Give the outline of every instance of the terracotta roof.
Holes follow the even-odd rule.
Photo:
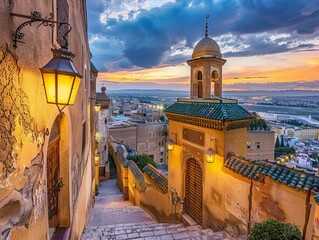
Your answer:
[[[225,102],[228,99],[224,99],[214,98],[216,99],[211,99],[211,101],[203,99],[203,101],[198,100],[180,101],[177,102],[165,109],[164,113],[170,113],[208,119],[219,120],[223,121],[225,120],[230,121],[234,121],[239,120],[248,119],[252,118],[248,111],[238,105],[236,101]]]
[[[161,172],[151,165],[149,164],[145,166],[143,170],[145,174],[146,174],[156,182],[163,191],[167,192],[168,186],[168,181],[166,176]]]
[[[293,188],[299,190],[307,191],[312,184],[315,183],[319,184],[319,176],[317,173],[308,171],[304,169],[301,169],[293,167],[289,167],[284,164],[277,163],[273,160],[262,161],[258,161],[245,159],[235,155],[230,155],[230,157],[224,162],[224,166],[234,172],[250,179],[259,180],[261,176],[266,176],[278,183],[284,184]],[[318,187],[314,187],[311,191],[315,192],[319,191]]]

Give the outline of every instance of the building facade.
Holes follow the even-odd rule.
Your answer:
[[[259,160],[271,159],[271,160],[275,159],[274,152],[275,143],[274,145],[275,138],[274,133],[273,131],[249,131],[248,129],[247,138],[247,157],[248,159]]]
[[[156,122],[148,123],[144,123],[138,124],[131,122],[126,121],[121,123],[114,123],[109,129],[109,133],[112,138],[116,142],[122,144],[128,145],[132,147],[137,150],[138,154],[144,154],[148,155],[158,164],[166,164],[167,162],[166,132],[166,124],[162,123],[154,123]]]
[[[179,98],[177,102],[167,108],[165,112],[169,120],[169,134],[168,189],[179,194],[184,201],[181,202],[183,211],[182,220],[188,222],[196,222],[204,227],[210,227],[215,230],[224,229],[233,235],[249,232],[253,224],[269,219],[275,219],[279,221],[294,224],[302,231],[305,221],[306,211],[304,205],[307,192],[312,184],[319,183],[319,175],[301,170],[287,167],[272,160],[260,161],[246,159],[247,153],[247,127],[253,117],[234,100],[222,98],[221,86],[222,82],[221,67],[225,62],[215,41],[207,36],[207,31],[206,36],[198,42],[194,49],[192,57],[188,62],[191,67],[191,97],[186,99]],[[308,215],[309,223],[306,229],[305,239],[311,239],[314,228],[315,212],[312,208]],[[210,96],[212,82],[214,85],[214,97]],[[218,73],[218,80],[214,80],[216,76],[214,70]],[[314,206],[314,198],[309,199]],[[318,193],[319,188],[312,188]],[[196,63],[195,66],[189,63]]]
[[[93,107],[90,102],[90,54],[87,35],[86,0],[19,1],[13,0],[2,0],[0,4],[0,134],[0,144],[1,148],[0,163],[0,239],[52,239],[56,234],[63,235],[70,239],[79,239],[90,215],[92,204],[93,166],[92,145],[91,139],[94,135],[94,131],[91,127],[90,122],[94,116],[91,111]],[[78,72],[77,77],[82,76],[81,80],[76,82],[79,86],[77,94],[70,95],[74,102],[74,106],[67,106],[60,112],[63,105],[47,104],[52,93],[56,100],[67,87],[59,88],[63,82],[58,82],[57,92],[44,89],[42,77],[48,81],[45,86],[51,86],[51,80],[41,75],[40,68],[47,64],[52,57],[51,49],[55,49],[54,53],[62,53],[62,58],[76,68]],[[33,23],[22,24],[32,18]],[[72,61],[72,55],[66,55],[70,51],[75,54]],[[67,34],[70,25],[72,30]],[[53,21],[65,22],[62,24]],[[12,41],[15,36],[17,41]],[[27,16],[21,19],[21,15]]]

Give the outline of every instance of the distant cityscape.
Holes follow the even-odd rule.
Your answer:
[[[248,134],[247,146],[248,148],[247,157],[254,159],[273,159],[278,162],[293,166],[304,168],[316,172],[318,167],[319,145],[319,91],[286,91],[284,96],[281,91],[277,91],[270,92],[262,91],[260,92],[225,92],[225,96],[228,98],[236,99],[241,106],[250,112],[256,112],[260,117],[264,119],[267,125],[267,129],[259,128],[253,129],[249,129]],[[151,156],[157,164],[167,164],[167,151],[164,143],[166,140],[164,132],[166,131],[167,120],[163,110],[176,101],[177,98],[189,97],[188,92],[180,91],[146,90],[136,90],[109,91],[107,94],[110,98],[109,126],[110,134],[115,140],[132,147],[141,153],[145,153]],[[278,137],[280,145],[283,138],[282,146],[294,149],[293,154],[280,155],[276,155],[275,144]],[[148,136],[141,134],[148,132],[154,132],[154,136]]]

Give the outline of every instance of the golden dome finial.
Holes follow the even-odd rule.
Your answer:
[[[209,16],[210,15],[206,14],[206,20],[205,33],[205,37],[208,37],[208,20]]]

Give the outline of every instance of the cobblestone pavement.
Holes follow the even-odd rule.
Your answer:
[[[230,239],[225,231],[214,232],[210,229],[202,229],[202,227],[198,225],[185,227],[183,224],[158,223],[151,218],[144,210],[137,206],[133,206],[129,201],[124,201],[122,194],[116,186],[116,180],[109,180],[100,184],[99,189],[100,194],[96,199],[95,205],[93,210],[87,227],[84,231],[82,236],[82,240],[99,240],[110,239],[118,240],[122,239],[157,240],[191,239],[202,239],[213,240]]]

